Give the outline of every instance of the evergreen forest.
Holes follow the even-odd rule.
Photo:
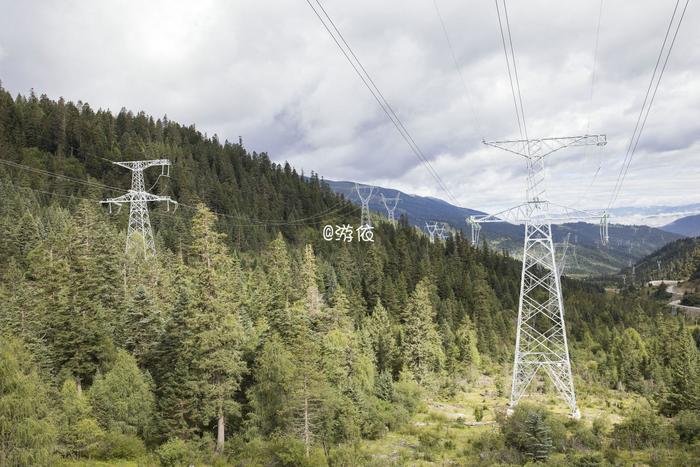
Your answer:
[[[403,216],[395,226],[377,217],[373,242],[324,240],[324,225],[359,224],[360,210],[342,196],[334,194],[318,173],[305,174],[244,147],[171,120],[122,109],[118,114],[33,93],[15,96],[0,90],[0,466],[178,465],[291,466],[500,465],[604,466],[617,465],[687,466],[700,464],[700,329],[680,314],[670,313],[663,294],[639,284],[625,287],[563,277],[563,290],[574,379],[583,418],[571,420],[546,375],[533,381],[529,394],[507,418],[521,272],[521,261],[485,245],[474,246],[460,232],[433,244]],[[147,189],[178,201],[178,208],[150,203],[157,255],[145,258],[141,248],[125,249],[129,208],[111,210],[99,201],[127,193],[132,174],[112,162],[164,158],[172,161],[169,178],[156,168],[145,171]],[[678,275],[700,274],[700,254],[682,253],[673,269]]]

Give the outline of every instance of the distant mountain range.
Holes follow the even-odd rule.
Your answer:
[[[700,203],[675,206],[659,206],[637,207],[624,207],[614,208],[610,210],[617,223],[636,225],[645,225],[662,228],[668,224],[682,218],[700,213]]]
[[[599,227],[593,224],[578,222],[553,227],[554,241],[560,243],[570,234],[569,239],[571,247],[566,273],[572,275],[612,274],[646,256],[668,243],[681,238],[679,234],[641,225],[634,226],[615,224],[610,226],[610,244],[602,248],[599,239]],[[381,199],[381,194],[387,197],[401,196],[396,213],[397,218],[403,214],[407,215],[410,223],[424,230],[426,221],[439,221],[447,223],[455,231],[463,231],[468,234],[465,218],[485,213],[473,209],[458,207],[439,199],[409,194],[390,188],[376,187],[369,206],[372,211],[385,215],[386,211]],[[523,227],[505,223],[484,224],[481,234],[481,240],[485,240],[494,248],[504,250],[515,256],[520,256],[522,249]],[[332,190],[357,204],[361,204],[355,189],[355,182],[325,180]]]
[[[678,219],[660,228],[665,231],[690,237],[696,237],[700,236],[700,214],[696,214]]]

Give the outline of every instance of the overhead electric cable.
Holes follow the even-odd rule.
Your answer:
[[[525,135],[523,132],[523,127],[521,121],[520,110],[518,105],[518,101],[512,74],[511,69],[510,60],[503,27],[498,0],[495,0],[495,4],[496,8],[499,27],[503,47],[504,55],[506,62],[510,86],[512,94],[514,107],[516,115],[516,119],[521,139],[526,140]]]
[[[657,78],[657,72],[663,56],[678,8],[681,0],[677,0],[673,13],[669,22],[655,66],[645,96],[624,160],[608,205],[609,210],[617,200],[621,191],[626,176],[637,148],[638,143],[644,128],[673,48],[690,0],[686,0],[685,4],[678,21],[669,46],[663,60],[663,64]],[[651,92],[652,87],[655,89]]]
[[[603,4],[603,0],[600,0],[599,7],[593,58],[591,78],[591,83],[589,95],[589,107],[587,121],[586,134],[590,134],[591,116],[593,109],[594,90],[596,82],[596,77],[599,43],[600,29],[602,18]],[[602,156],[599,152],[598,164],[591,181],[583,193],[579,198],[576,205],[580,205],[587,197],[598,176],[602,167]],[[584,159],[587,158],[589,147],[585,145],[584,150]]]
[[[61,174],[58,174],[44,170],[21,164],[11,161],[3,159],[0,159],[0,163],[16,168],[27,171],[39,174],[53,177],[63,179],[88,186],[89,187],[106,189],[121,192],[125,192],[129,191],[120,188],[114,187],[97,182],[93,182],[89,180],[83,180]]]
[[[340,212],[350,207],[356,207],[350,203],[345,203],[332,206],[321,212],[310,216],[299,219],[287,220],[258,220],[252,219],[242,216],[236,216],[229,214],[214,211],[214,215],[235,219],[244,219],[255,224],[240,224],[239,226],[257,225],[262,226],[277,226],[302,224],[308,220],[320,218],[329,215]],[[129,192],[120,188],[113,187],[96,182],[78,179],[71,177],[32,167],[6,160],[0,158],[0,163],[8,165],[12,167],[42,175],[64,179],[70,182],[81,184],[89,187],[114,190],[121,192]],[[178,202],[178,206],[193,209],[197,207]],[[80,199],[88,199],[75,196],[69,195],[72,197]],[[56,194],[56,196],[69,196],[65,195]],[[48,191],[44,193],[50,194]]]
[[[380,90],[346,40],[322,5],[319,0],[314,0],[318,7],[317,9],[310,0],[305,0],[324,27],[346,59],[350,64],[391,122],[408,145],[414,154],[425,167],[441,188],[450,198],[454,204],[459,205],[459,203],[425,155]]]
[[[529,140],[523,103],[522,98],[521,90],[519,82],[519,77],[517,69],[517,64],[514,51],[511,31],[509,23],[509,19],[507,10],[506,1],[502,0],[506,22],[507,31],[511,54],[516,85],[520,107],[520,111],[522,119],[523,129],[525,135],[525,139]],[[528,146],[528,152],[529,150],[529,144]]]
[[[462,71],[458,61],[456,55],[450,36],[436,0],[433,0],[433,4],[449,49],[456,70],[460,78],[461,83],[464,89],[466,99],[470,108],[470,112],[476,132],[478,133],[482,140],[484,139],[483,132],[475,109],[473,95],[467,85]]]

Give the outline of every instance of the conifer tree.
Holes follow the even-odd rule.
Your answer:
[[[529,413],[525,423],[525,432],[526,454],[529,459],[538,462],[545,461],[548,457],[553,448],[551,436],[551,431],[543,419],[542,414],[538,411],[533,411]]]
[[[64,454],[81,457],[86,456],[97,450],[104,438],[104,432],[92,415],[92,408],[86,395],[80,389],[79,382],[70,378],[63,383],[61,391],[61,409],[59,438],[61,447]]]
[[[205,421],[209,418],[217,419],[217,453],[222,453],[224,448],[226,417],[238,413],[238,403],[235,398],[245,367],[241,351],[244,337],[240,319],[240,300],[241,276],[238,263],[228,254],[224,241],[225,235],[215,231],[216,216],[200,203],[193,220],[192,229],[193,246],[192,251],[195,259],[194,272],[196,278],[193,305],[196,311],[192,316],[195,333],[190,347],[196,352],[195,360],[198,372],[199,389],[203,397],[203,416]]]
[[[139,370],[134,357],[124,350],[120,350],[111,369],[103,375],[97,375],[88,393],[95,417],[104,428],[127,434],[137,434],[145,438],[151,435],[151,430],[154,426],[154,417],[155,401],[150,379]]]
[[[56,430],[51,406],[50,389],[40,376],[32,356],[18,339],[0,337],[0,465],[14,466],[27,465],[51,465],[56,446]]]
[[[375,357],[377,371],[380,373],[392,370],[392,361],[394,358],[396,350],[395,339],[391,321],[387,311],[380,301],[376,305],[372,314],[366,321],[365,327],[370,337],[372,349]]]
[[[639,390],[644,377],[646,369],[648,357],[645,343],[637,331],[633,328],[627,328],[623,332],[613,343],[613,352],[615,360],[617,364],[617,373],[620,384],[624,385],[633,390]]]
[[[290,419],[290,406],[296,370],[293,363],[293,357],[279,337],[274,333],[264,344],[257,360],[254,372],[255,383],[248,393],[252,410],[249,416],[257,432],[263,435],[270,435],[276,432],[284,433],[289,429]]]
[[[432,372],[440,371],[444,364],[444,354],[440,337],[433,319],[435,314],[431,301],[431,291],[432,285],[427,278],[420,281],[411,295],[404,314],[405,325],[402,331],[402,357],[405,367],[411,371],[419,381],[423,380]]]
[[[668,390],[661,405],[661,412],[668,416],[672,416],[683,410],[700,410],[700,355],[693,339],[685,325],[680,325],[676,332],[673,341],[669,343],[670,359],[669,365],[670,375],[670,382]]]
[[[174,302],[162,336],[155,350],[155,356],[151,370],[156,382],[156,392],[161,434],[164,438],[178,438],[186,440],[197,434],[198,409],[194,363],[194,352],[191,346],[194,333],[192,326],[194,319],[192,301],[193,288],[188,270],[182,262],[178,261],[175,266],[173,288]]]

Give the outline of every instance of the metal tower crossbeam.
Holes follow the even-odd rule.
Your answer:
[[[147,204],[149,202],[166,202],[169,211],[171,202],[177,209],[177,203],[168,196],[160,196],[146,192],[143,171],[152,166],[162,166],[161,176],[168,177],[171,164],[169,160],[161,159],[159,160],[127,161],[114,162],[115,164],[128,169],[132,171],[132,187],[125,195],[101,201],[102,204],[108,204],[111,212],[112,205],[117,205],[120,209],[123,204],[130,204],[129,221],[127,235],[126,248],[127,252],[132,246],[138,233],[141,237],[145,258],[155,255],[155,244]]]
[[[603,146],[607,144],[606,135],[581,135],[581,136],[546,138],[537,139],[517,140],[493,141],[489,142],[484,140],[483,144],[510,152],[527,158],[528,179],[527,190],[527,201],[539,201],[544,199],[545,187],[544,180],[545,176],[544,165],[545,157],[563,148],[573,146],[588,146],[592,145]]]
[[[531,159],[541,159],[557,151],[566,147],[595,145],[599,146],[603,146],[607,144],[606,135],[581,135],[579,136],[543,138],[538,139],[518,140],[488,141],[482,140],[483,144],[497,148]]]

